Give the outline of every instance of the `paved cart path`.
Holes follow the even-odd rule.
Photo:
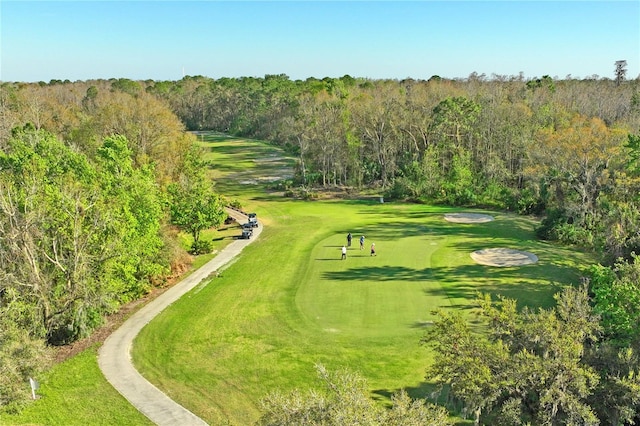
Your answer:
[[[254,241],[262,231],[262,224],[254,229],[253,238],[235,240],[220,252],[213,259],[139,310],[106,339],[98,354],[98,364],[104,375],[114,388],[120,393],[137,409],[157,425],[184,426],[206,425],[207,423],[174,401],[148,381],[135,369],[131,357],[131,350],[134,339],[144,326],[162,311],[239,254],[245,246]],[[229,209],[228,214],[242,224],[247,221],[247,216],[242,213]]]

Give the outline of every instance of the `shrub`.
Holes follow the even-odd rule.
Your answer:
[[[565,223],[560,225],[555,229],[555,233],[557,240],[563,243],[577,245],[585,247],[589,247],[593,246],[594,237],[592,232],[578,225]]]
[[[406,178],[400,178],[395,179],[392,186],[384,193],[384,197],[390,200],[398,200],[405,199],[413,195],[412,190],[410,189]]]
[[[563,210],[556,209],[552,209],[547,211],[547,215],[541,222],[540,226],[536,228],[536,234],[538,238],[545,240],[556,240],[558,239],[556,231],[560,226],[567,223],[567,219]]]
[[[229,201],[228,202],[228,207],[238,210],[240,210],[242,209],[242,205],[240,201],[236,199],[234,199]]]
[[[191,254],[196,255],[204,254],[212,252],[213,248],[213,242],[210,240],[205,240],[199,239],[201,240],[194,241],[191,247]]]

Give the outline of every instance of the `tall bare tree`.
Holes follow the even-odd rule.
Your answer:
[[[627,70],[626,71],[627,61],[625,60],[619,60],[615,62],[616,70],[615,68],[616,81],[616,85],[619,86],[624,79],[626,74]]]

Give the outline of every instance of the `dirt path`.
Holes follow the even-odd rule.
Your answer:
[[[112,386],[128,400],[131,404],[152,421],[158,425],[175,426],[207,425],[207,423],[171,399],[142,376],[133,365],[130,353],[134,339],[146,324],[162,311],[239,254],[244,247],[256,239],[263,229],[260,224],[254,231],[252,239],[239,239],[230,244],[214,258],[182,281],[169,289],[135,313],[106,339],[98,354],[98,364],[103,373]],[[228,210],[229,215],[233,217],[240,223],[247,222],[247,215],[233,210]]]

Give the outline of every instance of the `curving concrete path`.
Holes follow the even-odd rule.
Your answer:
[[[237,239],[216,255],[213,259],[139,310],[106,339],[98,354],[98,364],[104,375],[114,388],[121,394],[137,409],[157,425],[175,426],[176,425],[185,426],[206,425],[207,423],[171,399],[142,376],[133,365],[130,353],[134,339],[144,326],[163,310],[240,253],[244,247],[258,237],[262,230],[261,223],[254,231],[252,239]],[[228,208],[228,214],[240,223],[247,222],[247,215]]]

